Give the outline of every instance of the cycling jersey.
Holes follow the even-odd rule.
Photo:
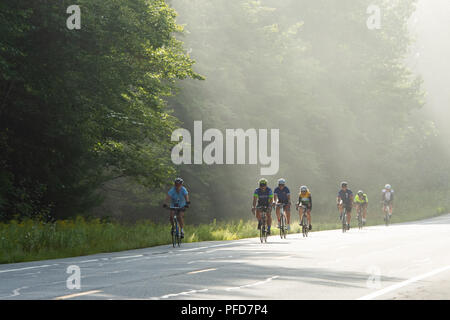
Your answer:
[[[267,188],[263,191],[261,188],[257,188],[254,192],[254,197],[256,197],[258,198],[258,202],[257,206],[269,206],[270,202],[271,204],[273,200],[273,194],[272,190],[268,187],[265,187]]]
[[[312,199],[311,194],[308,190],[306,193],[300,193],[299,196],[299,204],[302,204],[307,205],[307,206],[310,210],[312,207]]]
[[[169,190],[168,195],[170,196],[171,200],[170,208],[183,208],[186,204],[185,196],[189,194],[188,193],[187,189],[183,186],[181,187],[179,192],[177,192],[175,186]]]
[[[286,204],[287,202],[288,204],[288,196],[290,195],[290,191],[288,187],[285,186],[281,191],[281,189],[280,187],[276,187],[274,191],[274,194],[276,194],[278,198],[278,202]]]
[[[364,195],[360,197],[358,194],[357,194],[354,199],[354,202],[357,203],[361,204],[368,203],[368,198],[366,194],[362,194]]]
[[[394,197],[394,190],[390,189],[392,190],[389,191],[385,189],[383,189],[382,192],[382,201],[386,201],[389,202],[393,201]]]
[[[348,189],[344,191],[342,188],[338,193],[338,195],[337,196],[342,200],[344,205],[348,208],[351,207],[352,203],[351,202],[351,198],[353,195],[352,191]]]

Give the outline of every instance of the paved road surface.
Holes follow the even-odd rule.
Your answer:
[[[24,263],[0,265],[0,299],[224,299],[228,300],[255,299],[450,299],[450,214],[424,221],[384,226],[368,227],[360,231],[355,228],[344,234],[340,230],[314,232],[306,239],[300,234],[290,234],[286,240],[281,240],[279,236],[270,236],[267,244],[261,244],[257,238],[234,241],[208,242],[185,244],[175,249],[170,246],[164,246],[114,253],[97,254],[89,256]],[[66,272],[69,266],[78,266],[81,274],[81,289],[67,289],[67,279],[72,275]]]

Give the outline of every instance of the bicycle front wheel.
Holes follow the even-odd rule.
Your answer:
[[[302,221],[303,228],[303,232],[305,237],[309,236],[308,235],[309,228],[308,221],[306,215],[304,215],[303,218],[303,223]]]
[[[281,239],[285,238],[285,234],[286,230],[285,229],[286,225],[285,218],[284,214],[281,214],[280,225],[280,235]]]
[[[342,219],[342,230],[344,234],[347,230],[347,222],[346,213],[344,213]]]

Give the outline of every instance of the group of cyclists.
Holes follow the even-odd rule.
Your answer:
[[[259,187],[254,191],[252,211],[258,221],[258,230],[261,226],[261,213],[264,208],[269,208],[267,218],[268,234],[270,234],[272,220],[270,212],[275,205],[278,224],[278,228],[280,228],[280,210],[282,206],[286,214],[287,226],[287,230],[290,231],[290,221],[291,216],[290,212],[291,200],[290,191],[286,184],[286,180],[281,177],[278,181],[278,185],[273,191],[268,185],[267,179],[263,178],[259,180]],[[309,230],[312,230],[311,219],[312,200],[311,193],[307,186],[301,186],[296,205],[296,209],[299,213],[300,219],[302,214],[300,209],[304,204],[307,209],[307,217],[309,225]]]
[[[286,180],[283,178],[278,179],[278,185],[273,191],[268,185],[267,179],[263,178],[259,180],[259,187],[253,192],[253,204],[251,210],[258,221],[258,230],[261,226],[261,214],[264,209],[268,212],[267,218],[268,234],[270,234],[272,221],[270,212],[274,207],[278,223],[278,228],[280,228],[280,210],[282,206],[286,214],[287,226],[287,230],[290,230],[291,210],[291,196],[289,188],[286,185]],[[362,220],[364,226],[367,218],[368,196],[360,189],[355,196],[352,191],[348,188],[348,182],[342,181],[340,189],[337,194],[336,203],[342,221],[343,211],[345,207],[347,215],[347,230],[350,229],[351,212],[353,207],[363,215]],[[176,209],[181,209],[178,219],[181,230],[181,238],[184,238],[184,217],[183,213],[184,209],[189,207],[190,203],[189,197],[187,189],[183,185],[184,182],[182,178],[176,178],[173,186],[169,191],[162,207],[170,209],[170,220],[173,232],[174,222],[173,218]],[[309,230],[312,230],[311,218],[312,202],[311,192],[307,186],[302,185],[299,190],[296,206],[300,220],[303,213],[301,208],[306,207],[307,218],[309,226]],[[387,183],[382,191],[383,212],[388,207],[389,218],[392,214],[394,195],[394,191],[390,185]]]

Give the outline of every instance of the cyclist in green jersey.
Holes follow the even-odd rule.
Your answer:
[[[354,198],[354,202],[356,209],[357,213],[359,210],[361,206],[363,212],[363,216],[362,221],[364,226],[366,223],[366,219],[368,203],[368,199],[367,194],[366,194],[361,190],[359,190],[357,194]]]

